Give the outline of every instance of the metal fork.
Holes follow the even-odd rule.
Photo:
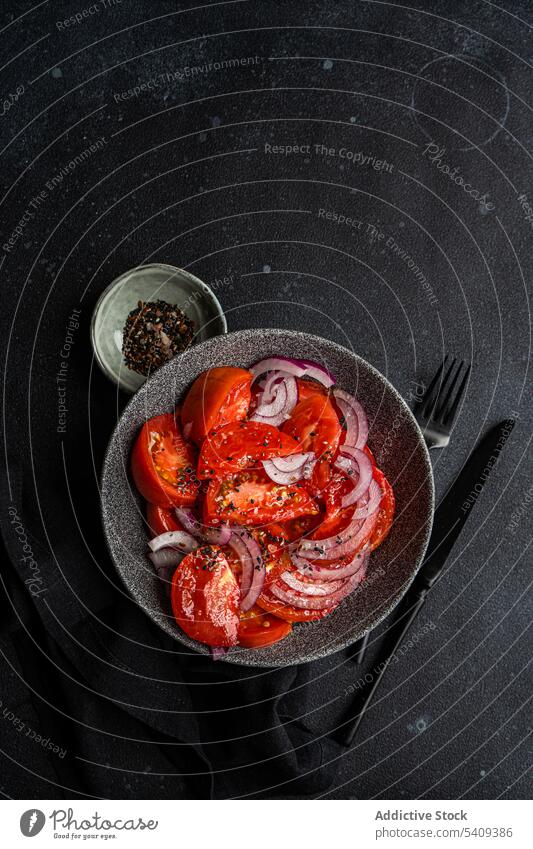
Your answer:
[[[471,367],[462,360],[446,355],[442,363],[427,389],[421,401],[414,409],[415,417],[420,426],[429,449],[436,448],[445,448],[449,443],[452,429],[456,414],[466,387]]]
[[[428,448],[444,448],[449,444],[451,432],[458,408],[465,390],[471,368],[462,360],[445,355],[444,359],[420,401],[414,409],[414,415],[422,430]],[[358,666],[363,662],[371,632],[367,632],[357,645],[354,660]],[[461,382],[457,383],[462,372]]]

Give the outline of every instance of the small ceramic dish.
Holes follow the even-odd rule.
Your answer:
[[[146,377],[131,370],[126,366],[122,353],[122,335],[127,316],[142,301],[162,300],[177,306],[194,321],[194,344],[227,332],[227,325],[222,306],[208,285],[188,272],[168,264],[155,263],[139,266],[124,273],[113,281],[100,296],[93,313],[91,325],[91,340],[96,361],[106,376],[116,383],[124,392],[133,393],[146,381]]]
[[[215,338],[191,348],[162,367],[148,380],[126,407],[111,438],[104,463],[101,488],[103,522],[110,553],[119,574],[128,591],[149,617],[169,635],[188,649],[208,655],[208,648],[185,635],[173,618],[167,596],[146,555],[148,537],[144,517],[145,506],[130,477],[130,456],[133,443],[141,427],[148,418],[173,409],[199,374],[215,365],[249,366],[258,360],[273,355],[315,359],[335,374],[338,386],[357,396],[364,405],[370,424],[368,444],[394,489],[396,504],[395,519],[389,536],[371,556],[366,579],[330,615],[319,621],[296,625],[290,635],[279,643],[260,649],[232,648],[225,658],[226,662],[253,666],[270,667],[300,663],[326,656],[357,640],[389,614],[406,592],[422,562],[431,531],[434,503],[434,491],[431,464],[423,436],[411,412],[397,391],[374,367],[352,352],[329,341],[306,333],[273,329],[244,330]]]

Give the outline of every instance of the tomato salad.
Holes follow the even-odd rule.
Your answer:
[[[393,521],[395,507],[394,492],[367,445],[368,423],[364,408],[356,398],[336,387],[334,377],[321,366],[313,362],[271,356],[248,369],[227,366],[209,369],[195,380],[180,409],[149,419],[141,429],[132,452],[132,475],[137,488],[146,501],[146,520],[150,535],[148,555],[156,571],[170,589],[170,601],[176,622],[190,638],[210,646],[214,659],[223,655],[233,645],[256,648],[270,645],[288,636],[294,623],[318,620],[330,614],[365,578],[369,555],[387,537]]]

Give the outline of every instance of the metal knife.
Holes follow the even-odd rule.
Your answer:
[[[514,427],[515,419],[506,419],[492,428],[479,442],[435,511],[433,528],[425,558],[413,583],[400,605],[390,633],[392,637],[382,659],[376,666],[379,671],[370,685],[359,713],[345,722],[342,727],[342,743],[350,745],[385,672],[408,630],[424,604],[427,594],[441,575],[448,557],[498,458]]]

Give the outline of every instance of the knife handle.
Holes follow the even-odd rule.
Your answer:
[[[409,593],[407,602],[402,608],[402,612],[395,621],[393,625],[393,631],[400,627],[399,633],[393,639],[386,655],[379,664],[380,668],[375,678],[359,712],[354,718],[348,721],[342,735],[342,741],[347,747],[351,744],[388,666],[401,644],[407,632],[424,604],[428,590],[428,587],[420,587],[413,592]]]

